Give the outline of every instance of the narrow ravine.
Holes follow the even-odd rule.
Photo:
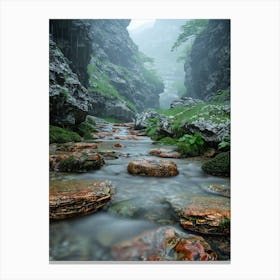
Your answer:
[[[149,137],[136,135],[132,128],[132,124],[118,125],[100,122],[99,127],[102,131],[99,135],[99,139],[88,141],[97,143],[96,151],[104,156],[106,162],[100,169],[81,173],[61,173],[51,172],[50,190],[53,191],[55,187],[51,182],[77,180],[81,182],[96,180],[109,180],[113,185],[113,194],[111,202],[97,212],[86,216],[55,221],[50,223],[50,260],[78,260],[83,261],[120,260],[112,252],[112,247],[125,241],[129,243],[135,237],[149,230],[153,230],[166,225],[170,225],[182,230],[176,210],[181,203],[187,203],[189,199],[194,197],[212,199],[229,199],[208,191],[204,187],[212,184],[229,186],[229,179],[210,176],[202,172],[201,168],[202,158],[185,158],[171,159],[178,165],[179,175],[167,178],[130,175],[127,171],[127,166],[131,160],[146,158],[158,158],[149,154],[149,151],[158,147],[171,149],[175,147],[164,145],[154,144]],[[219,260],[229,260],[229,236],[221,235],[203,236],[216,252]],[[197,235],[202,235],[196,232],[188,232]]]

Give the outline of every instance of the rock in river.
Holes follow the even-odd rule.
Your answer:
[[[85,172],[91,170],[98,169],[104,164],[104,160],[102,156],[101,155],[97,153],[87,152],[88,153],[80,152],[73,152],[71,153],[67,153],[50,155],[50,170],[52,171],[67,172]]]
[[[108,181],[80,181],[73,180],[69,181],[50,181],[49,206],[49,215],[51,220],[56,220],[68,218],[76,216],[82,216],[90,214],[97,211],[98,209],[102,207],[110,201],[112,192],[111,188],[112,184]]]
[[[173,208],[177,214],[179,218],[180,223],[183,228],[190,231],[197,232],[205,234],[222,235],[226,235],[230,233],[230,199],[226,197],[219,196],[199,195],[186,195],[182,193],[177,193],[176,195],[170,196],[167,200]]]
[[[230,201],[228,198],[220,197],[215,197],[193,196],[191,200],[186,206],[179,209],[178,214],[180,218],[180,223],[182,227],[188,230],[208,234],[229,234],[230,230]]]
[[[176,163],[170,160],[147,159],[138,159],[140,160],[135,160],[130,162],[128,165],[127,169],[130,174],[135,175],[143,175],[159,177],[164,177],[175,176],[179,174]]]
[[[217,259],[217,255],[206,241],[201,237],[187,234],[170,226],[161,227],[156,230],[147,231],[131,239],[120,243],[112,247],[112,254],[116,260],[125,261],[178,261],[204,261],[215,260]]]
[[[73,152],[74,152],[86,150],[93,150],[98,148],[98,145],[95,143],[88,143],[82,142],[78,142],[76,143],[68,143],[55,147],[57,152],[58,151]]]
[[[204,184],[199,186],[205,191],[209,193],[210,193],[226,197],[230,197],[230,186],[226,185],[218,184]]]
[[[159,149],[152,149],[149,153],[149,154],[160,157],[165,158],[180,158],[181,154],[175,151],[174,151],[167,149],[161,148],[157,148]]]

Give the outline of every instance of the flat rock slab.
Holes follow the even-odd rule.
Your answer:
[[[217,255],[206,241],[201,237],[187,234],[170,226],[166,226],[153,230],[147,231],[138,236],[124,242],[119,243],[112,247],[112,254],[115,260],[122,261],[196,261],[206,261],[217,260]]]
[[[190,204],[189,202],[186,207],[183,207],[177,211],[180,218],[180,223],[182,227],[188,230],[201,233],[221,235],[230,233],[230,201],[228,198],[218,197],[211,197],[195,196],[191,198]]]
[[[58,220],[78,216],[82,216],[90,214],[95,212],[99,209],[105,205],[110,201],[112,193],[112,184],[108,181],[83,181],[72,180],[68,181],[50,181],[49,206],[49,216],[51,220]]]
[[[152,149],[149,153],[149,154],[160,157],[165,158],[180,158],[181,156],[181,154],[177,152],[167,149],[160,148],[158,149]]]
[[[166,177],[175,176],[179,174],[176,163],[170,160],[147,159],[146,159],[141,159],[137,160],[131,161],[128,165],[127,169],[130,174],[135,175],[143,175],[159,177]]]

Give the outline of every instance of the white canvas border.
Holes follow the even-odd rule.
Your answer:
[[[0,279],[123,279],[255,279],[279,279],[279,155],[279,1],[258,1],[106,1],[9,1],[1,1],[1,205],[1,246]],[[64,265],[54,265],[48,263],[48,22],[49,18],[222,18],[230,18],[232,29],[232,156],[232,238],[231,263],[226,265],[210,264],[168,265],[140,264],[122,265],[118,264]]]

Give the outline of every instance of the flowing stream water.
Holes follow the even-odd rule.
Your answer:
[[[178,218],[169,201],[176,203],[176,200],[185,199],[192,195],[206,195],[205,191],[201,186],[208,184],[224,184],[229,185],[229,179],[210,176],[201,171],[201,160],[189,158],[183,159],[172,159],[178,165],[179,175],[165,178],[130,175],[127,171],[127,164],[134,159],[152,157],[148,152],[156,147],[169,148],[171,146],[154,144],[150,138],[142,136],[137,136],[138,140],[125,140],[115,139],[116,136],[124,136],[129,135],[128,127],[117,127],[117,133],[99,140],[97,152],[114,151],[123,155],[118,158],[105,160],[105,165],[100,169],[84,173],[72,174],[63,173],[50,176],[52,180],[110,180],[114,186],[114,195],[110,204],[102,208],[99,212],[86,216],[63,220],[50,223],[50,260],[94,261],[107,260],[113,260],[110,251],[111,247],[119,242],[129,239],[147,230],[157,228],[163,225],[171,225],[179,228]],[[111,125],[107,125],[103,130],[110,132],[115,128]],[[114,147],[118,143],[122,144],[121,148]]]

